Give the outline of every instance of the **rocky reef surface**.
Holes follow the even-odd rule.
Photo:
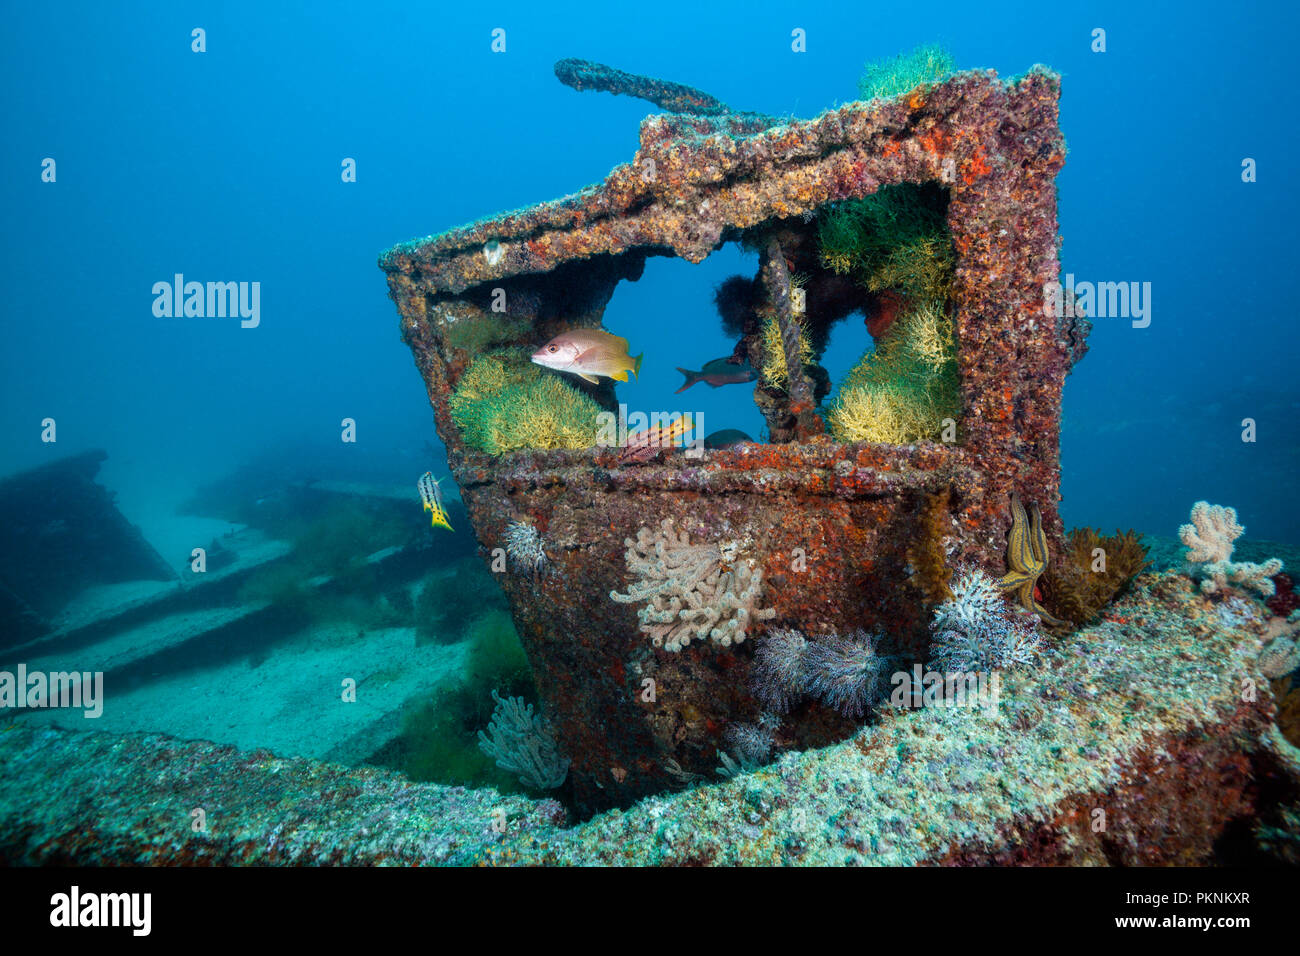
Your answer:
[[[0,736],[0,862],[8,864],[757,864],[1194,864],[1218,860],[1235,832],[1300,799],[1300,754],[1273,726],[1274,704],[1258,665],[1269,618],[1256,602],[1201,596],[1183,575],[1149,574],[1096,625],[1051,646],[1043,668],[1006,675],[997,707],[932,707],[892,712],[844,742],[818,750],[786,753],[770,766],[713,784],[700,783],[571,825],[559,802],[405,781],[400,775],[157,736],[80,733],[10,725]]]

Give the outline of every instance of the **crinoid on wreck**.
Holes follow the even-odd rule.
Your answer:
[[[754,686],[788,708],[774,739],[809,746],[842,738],[875,691],[793,695],[782,679],[754,672],[754,648],[768,627],[816,636],[868,634],[882,658],[926,661],[930,611],[946,592],[946,567],[977,567],[1002,576],[1011,496],[1038,504],[1041,545],[1059,555],[1059,426],[1063,379],[1084,350],[1085,319],[1044,312],[1044,291],[1059,275],[1055,177],[1066,155],[1058,123],[1059,77],[1042,67],[1005,82],[986,70],[932,78],[895,95],[847,104],[802,121],[738,112],[695,89],[567,60],[556,71],[571,86],[640,95],[667,110],[642,121],[638,151],[602,182],[569,196],[393,247],[380,257],[466,507],[485,554],[526,524],[546,539],[546,575],[515,561],[501,579],[553,728],[569,759],[572,797],[585,810],[624,803],[716,769],[720,727],[754,723],[764,709]],[[596,439],[619,405],[611,377],[564,375],[528,363],[528,353],[565,332],[597,329],[617,284],[640,278],[648,256],[670,256],[697,263],[730,242],[757,253],[757,274],[724,282],[716,303],[736,341],[733,359],[760,375],[753,392],[770,440],[685,452],[673,444],[628,452]],[[856,314],[878,341],[834,399],[822,359],[832,327]],[[689,527],[691,544],[654,539]]]

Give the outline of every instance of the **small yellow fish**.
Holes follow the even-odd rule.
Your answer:
[[[418,481],[417,487],[423,502],[423,509],[432,513],[432,526],[437,527],[441,526],[454,533],[454,529],[449,525],[449,516],[445,509],[439,487],[439,482],[435,480],[430,472],[426,472]]]
[[[597,383],[601,375],[626,383],[629,371],[638,376],[643,354],[630,357],[628,339],[599,330],[579,328],[560,333],[530,357],[533,362],[545,367],[574,374],[593,384]]]

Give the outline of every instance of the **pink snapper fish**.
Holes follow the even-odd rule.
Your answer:
[[[559,371],[572,373],[593,384],[599,383],[597,376],[605,376],[618,381],[628,382],[628,371],[638,376],[643,354],[631,358],[628,339],[597,329],[585,329],[579,328],[560,333],[531,356],[532,362]]]

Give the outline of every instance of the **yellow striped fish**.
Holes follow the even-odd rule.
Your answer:
[[[423,510],[432,513],[432,527],[443,527],[454,533],[454,529],[450,526],[448,513],[445,509],[438,484],[430,472],[425,472],[418,481],[417,487],[423,503]]]

